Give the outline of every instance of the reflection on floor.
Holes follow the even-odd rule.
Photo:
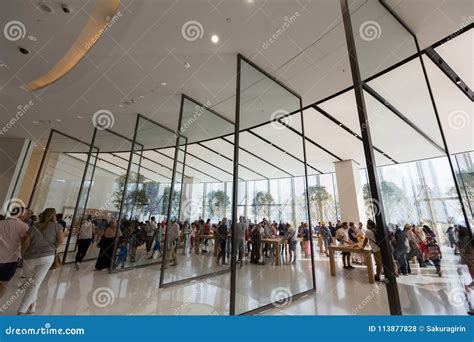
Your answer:
[[[159,290],[160,264],[112,274],[103,271],[93,271],[95,262],[84,262],[79,271],[75,271],[73,265],[67,265],[49,273],[40,289],[36,314],[47,315],[222,315],[228,314],[230,295],[229,291],[230,273]],[[316,253],[315,263],[317,286],[317,292],[293,302],[283,301],[264,313],[271,315],[340,315],[361,314],[384,315],[389,313],[386,292],[381,283],[368,284],[365,267],[358,266],[353,270],[343,270],[341,261],[338,256],[338,268],[336,277],[330,276],[328,259],[324,255]],[[450,250],[443,260],[444,275],[440,278],[435,276],[433,266],[423,269],[413,266],[413,275],[398,278],[401,300],[405,314],[443,315],[466,314],[467,309],[459,295],[461,289],[454,256]],[[266,265],[247,264],[238,270],[236,307],[238,314],[269,303],[271,299],[283,299],[282,293],[297,293],[312,287],[310,259],[298,258],[296,265],[273,266],[270,258]],[[226,267],[215,265],[213,255],[192,255],[184,256],[179,253],[179,266],[169,267],[166,271],[170,281]],[[18,287],[22,282],[20,269],[10,283],[10,289],[0,301],[2,314],[16,314],[22,295]],[[196,269],[190,270],[192,264]]]

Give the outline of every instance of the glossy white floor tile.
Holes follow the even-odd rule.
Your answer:
[[[159,290],[160,264],[111,274],[105,271],[93,271],[95,262],[84,262],[78,272],[71,264],[49,273],[40,289],[36,314],[45,315],[228,315],[230,294],[230,273]],[[386,292],[381,283],[369,284],[365,267],[359,266],[349,271],[343,270],[339,256],[337,276],[330,276],[328,258],[317,253],[315,267],[316,271],[317,291],[304,298],[288,302],[283,301],[263,314],[276,315],[342,315],[361,314],[382,315],[389,314]],[[238,269],[236,307],[238,314],[271,303],[272,298],[281,299],[285,293],[293,294],[310,289],[312,285],[310,259],[299,258],[296,265],[274,266],[269,258],[266,265],[247,264]],[[412,267],[414,275],[397,278],[404,313],[432,315],[445,314],[466,314],[467,308],[459,299],[460,282],[455,257],[447,255],[443,261],[444,274],[441,278],[434,275],[434,267],[420,270],[417,266]],[[166,270],[171,281],[224,268],[215,264],[213,256],[179,255],[179,265]],[[3,315],[15,314],[22,298],[17,285],[22,283],[20,269],[10,284],[9,292],[0,300]],[[278,287],[280,292],[272,293]]]

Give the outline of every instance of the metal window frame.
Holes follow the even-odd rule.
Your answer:
[[[187,151],[188,137],[184,136],[182,130],[181,130],[183,119],[185,100],[193,103],[215,115],[229,123],[233,123],[218,113],[212,110],[198,101],[185,94],[181,94],[179,116],[178,123],[178,127],[176,131],[176,146],[175,155],[173,161],[173,169],[171,190],[171,194],[174,190],[175,184],[177,163],[181,163],[183,167],[181,182],[181,193],[179,201],[180,201],[177,219],[179,220],[181,209],[182,192],[184,188],[184,181],[185,167],[193,168],[186,164],[186,154],[192,155]],[[165,239],[165,245],[163,249],[163,254],[162,265],[160,273],[160,279],[159,288],[165,288],[183,284],[220,275],[229,273],[231,269],[229,268],[199,275],[164,283],[165,272],[167,261],[167,254],[169,230],[171,225],[170,217],[171,215],[172,197],[170,194],[167,221],[167,227]],[[177,160],[179,151],[184,152],[184,157],[182,162]],[[185,138],[184,151],[180,146],[180,139]],[[197,170],[209,177],[215,179],[220,183],[227,183],[217,179],[201,171]],[[156,150],[154,151],[163,155],[164,154]],[[218,169],[224,171],[222,168],[216,167]]]
[[[413,37],[417,51],[417,55],[419,59],[432,105],[437,124],[439,129],[443,144],[445,154],[447,158],[454,183],[459,202],[462,210],[463,216],[466,226],[469,231],[472,245],[474,245],[474,241],[473,237],[474,233],[474,227],[471,227],[471,223],[468,216],[462,196],[459,183],[456,174],[446,137],[445,136],[441,120],[439,114],[429,78],[428,72],[427,72],[423,58],[423,52],[420,48],[417,36],[394,10],[387,4],[385,0],[379,0],[379,2],[392,16],[409,34]],[[473,24],[469,24],[469,29],[473,27]],[[436,65],[439,67],[438,63],[433,63]],[[424,52],[429,56],[429,53]]]
[[[385,221],[385,216],[381,194],[378,182],[378,175],[370,131],[370,124],[367,113],[365,102],[363,86],[363,81],[361,77],[357,55],[357,49],[354,36],[351,17],[348,0],[340,0],[346,42],[350,63],[353,82],[353,87],[357,105],[359,121],[363,143],[371,194],[372,202],[377,204],[378,210],[375,211],[375,221],[377,233],[376,238],[382,254],[382,260],[386,282],[387,296],[391,315],[401,315],[402,311],[392,258],[389,242],[389,235],[388,228]]]
[[[44,176],[43,173],[45,170],[45,163],[49,153],[50,153],[51,143],[55,134],[65,137],[78,143],[89,147],[89,151],[88,156],[89,156],[90,152],[94,147],[92,143],[90,144],[72,136],[55,129],[51,129],[48,138],[36,177],[28,204],[28,207],[31,207],[38,189],[38,184],[41,178]],[[62,258],[62,264],[67,263],[66,260],[72,236],[72,228],[78,213],[80,200],[82,196],[85,180],[87,173],[90,161],[89,157],[85,162],[85,165],[79,189],[78,195],[74,209],[73,216],[71,221],[70,232],[68,236]],[[89,185],[87,192],[86,199],[87,203],[91,186]],[[92,174],[93,175],[95,168],[95,162],[94,164]],[[83,218],[84,212],[80,221],[81,222]]]
[[[169,132],[174,135],[176,133],[169,128],[139,113],[136,116],[136,120],[133,134],[131,151],[130,152],[130,156],[128,163],[124,188],[124,192],[122,196],[122,204],[119,213],[119,217],[117,230],[113,254],[113,261],[115,260],[118,244],[118,231],[120,228],[120,223],[123,217],[123,207],[124,199],[127,194],[127,191],[130,175],[132,165],[137,165],[138,169],[137,173],[139,176],[141,167],[150,171],[154,171],[144,167],[141,164],[142,160],[151,160],[148,158],[143,156],[143,152],[148,150],[144,150],[144,145],[138,142],[139,140],[138,133],[140,129],[141,122],[146,121],[153,124],[158,127]],[[157,261],[126,267],[119,269],[114,267],[114,263],[111,263],[109,270],[110,273],[116,273],[126,271],[132,269],[141,268],[159,264],[161,263],[161,261]],[[138,154],[136,151],[140,151],[140,158],[138,163],[134,162],[133,155]],[[167,167],[152,160],[157,165],[167,168]],[[136,145],[141,146],[141,149],[135,149]],[[124,157],[116,156],[122,159],[126,160]],[[159,174],[165,178],[169,178],[169,177]],[[138,187],[138,176],[137,178],[137,189]]]
[[[237,61],[236,93],[235,110],[234,153],[233,197],[232,206],[232,224],[231,228],[232,240],[231,263],[230,296],[229,314],[233,316],[237,314],[236,309],[236,293],[237,271],[237,250],[236,246],[237,238],[236,225],[238,221],[237,212],[238,192],[239,178],[238,174],[239,168],[239,134],[247,131],[253,133],[250,129],[240,131],[240,116],[241,112],[240,108],[241,92],[242,62],[243,61],[283,88],[296,97],[299,101],[299,107],[302,129],[300,136],[302,137],[303,161],[305,171],[304,175],[306,191],[305,199],[306,203],[310,234],[311,252],[312,276],[313,288],[297,294],[293,294],[285,300],[290,300],[299,298],[308,294],[316,292],[316,280],[315,275],[313,243],[308,188],[308,167],[306,153],[306,141],[304,133],[304,125],[302,103],[302,97],[241,54],[237,54]],[[255,314],[272,308],[276,303],[270,303],[249,311],[238,314],[240,315]],[[291,179],[295,179],[292,175]]]
[[[116,271],[114,267],[117,247],[118,237],[118,233],[120,229],[120,223],[122,218],[123,212],[124,202],[124,198],[126,194],[130,170],[130,162],[125,175],[125,182],[124,187],[121,198],[122,198],[121,203],[119,210],[119,214],[117,218],[117,227],[116,232],[111,263],[109,269],[109,273],[112,273]],[[132,161],[134,152],[134,140],[127,137],[121,134],[110,129],[98,129],[96,126],[94,129],[93,136],[91,141],[91,148],[89,152],[88,157],[88,164],[93,152],[92,148],[95,144],[97,139],[97,134],[98,130],[106,132],[112,136],[116,136],[131,143],[132,143],[130,151],[129,150],[130,155],[129,160]],[[100,153],[110,153],[110,151],[101,152],[97,146],[96,156],[95,154],[96,162],[99,157]],[[94,172],[93,172],[90,179],[91,183],[94,178]],[[87,197],[85,204],[87,206],[88,199]],[[122,270],[132,269],[129,267]],[[81,198],[78,198],[78,205]],[[87,172],[85,169],[85,176]],[[143,145],[139,144],[142,146],[143,150]],[[85,179],[82,180],[85,181]]]

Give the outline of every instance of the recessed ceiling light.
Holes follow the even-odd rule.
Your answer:
[[[461,81],[458,77],[456,80],[456,84],[459,84],[457,85],[461,84]]]
[[[39,124],[39,121],[32,121],[33,124]]]
[[[162,87],[163,86],[166,86],[168,84],[165,82],[161,82]]]
[[[56,122],[62,122],[62,119],[56,119]]]
[[[36,43],[37,39],[34,35],[28,34],[27,37],[29,40],[34,41],[35,41]]]
[[[68,6],[69,5],[63,4],[61,7],[64,13],[68,14],[72,11],[71,10]]]
[[[44,3],[40,3],[39,6],[39,7],[43,12],[52,13],[53,11],[53,9],[48,5]]]
[[[140,95],[140,97],[142,100],[145,96],[144,95]]]
[[[185,68],[189,69],[191,66],[192,65],[188,62],[187,62],[184,64]]]
[[[212,35],[211,37],[211,41],[216,44],[217,43],[219,42],[219,37],[216,35]]]
[[[28,55],[30,51],[28,49],[21,47],[18,48],[21,53],[26,55],[27,53]]]
[[[78,119],[83,119],[83,116],[78,115],[77,118]]]

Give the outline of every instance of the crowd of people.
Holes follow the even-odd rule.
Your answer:
[[[99,250],[95,265],[95,270],[124,267],[127,260],[132,265],[137,262],[137,250],[143,246],[146,259],[156,259],[164,254],[163,243],[167,243],[166,250],[165,267],[178,265],[178,250],[182,248],[182,254],[186,255],[198,249],[204,256],[216,247],[217,253],[215,260],[216,265],[228,265],[232,249],[232,222],[225,217],[216,223],[200,218],[190,223],[171,219],[169,231],[166,218],[159,223],[154,216],[144,222],[135,218],[131,219],[124,217],[120,222],[87,216],[77,228],[68,230],[62,215],[49,207],[36,217],[28,208],[14,208],[7,218],[0,216],[0,299],[5,293],[9,282],[15,274],[18,268],[22,266],[22,277],[25,281],[24,295],[18,309],[18,314],[31,314],[35,312],[39,288],[49,270],[60,265],[58,247],[62,245],[66,234],[76,234],[75,270],[79,269],[91,245],[96,243]],[[311,239],[316,236],[321,237],[325,254],[332,243],[364,248],[369,245],[374,256],[376,267],[375,280],[382,281],[383,270],[380,243],[375,223],[368,219],[365,229],[363,223],[343,222],[339,220],[334,224],[322,222],[311,228],[304,221],[296,228],[289,223],[272,221],[265,218],[258,222],[241,216],[235,226],[236,257],[240,267],[248,263],[263,265],[279,254],[286,264],[295,265],[297,258],[297,247],[299,242],[301,254],[308,258],[311,254]],[[410,260],[415,258],[420,268],[434,267],[437,275],[442,276],[441,261],[443,256],[435,232],[427,225],[405,224],[402,229],[399,225],[389,225],[389,244],[396,276],[411,274]],[[456,255],[470,238],[467,229],[461,226],[450,226],[446,232],[449,244]],[[352,263],[363,263],[356,253],[342,252],[342,259],[345,270],[353,269]],[[279,244],[272,243],[272,239],[281,239]],[[279,245],[282,251],[274,250]]]
[[[218,248],[218,254],[215,260],[216,265],[227,265],[231,254],[231,221],[226,218],[212,224],[210,219],[204,220],[200,218],[190,223],[186,221],[182,222],[172,219],[170,227],[168,239],[165,238],[167,223],[166,219],[161,222],[157,222],[154,216],[149,221],[141,222],[135,219],[131,220],[124,218],[120,224],[120,236],[118,244],[118,254],[117,265],[123,267],[127,259],[132,263],[136,262],[137,249],[144,245],[147,259],[155,259],[163,256],[163,243],[167,240],[167,260],[172,267],[178,264],[178,248],[182,248],[184,256],[190,253],[197,247],[203,255],[210,252],[210,247],[216,244]],[[298,232],[288,223],[278,223],[264,219],[260,222],[252,222],[242,216],[236,226],[236,242],[238,257],[238,261],[241,266],[245,263],[264,264],[267,257],[273,257],[275,253],[273,244],[261,242],[262,238],[282,238],[288,241],[290,257],[288,263],[296,264],[296,244],[299,236],[302,236],[304,241],[303,246],[306,256],[310,254],[309,230],[306,224],[302,224]]]
[[[441,267],[442,253],[436,234],[428,225],[424,224],[417,225],[411,224],[405,224],[402,229],[399,225],[389,224],[389,245],[393,261],[393,266],[396,276],[400,275],[406,276],[412,273],[410,262],[414,257],[420,268],[425,268],[429,266],[434,266],[436,274],[441,277],[442,273]],[[363,223],[359,222],[357,226],[352,222],[341,222],[339,219],[336,224],[319,222],[314,232],[321,235],[323,240],[325,253],[328,255],[328,246],[332,243],[338,243],[343,245],[364,247],[370,245],[376,265],[376,270],[375,279],[380,282],[383,269],[381,251],[374,221],[368,219],[366,229],[364,229]],[[461,226],[450,226],[446,232],[451,248],[453,248],[455,254],[457,254],[464,238],[469,235],[467,229]],[[342,252],[343,267],[346,269],[353,269],[351,262],[359,263],[363,262],[348,252]]]

